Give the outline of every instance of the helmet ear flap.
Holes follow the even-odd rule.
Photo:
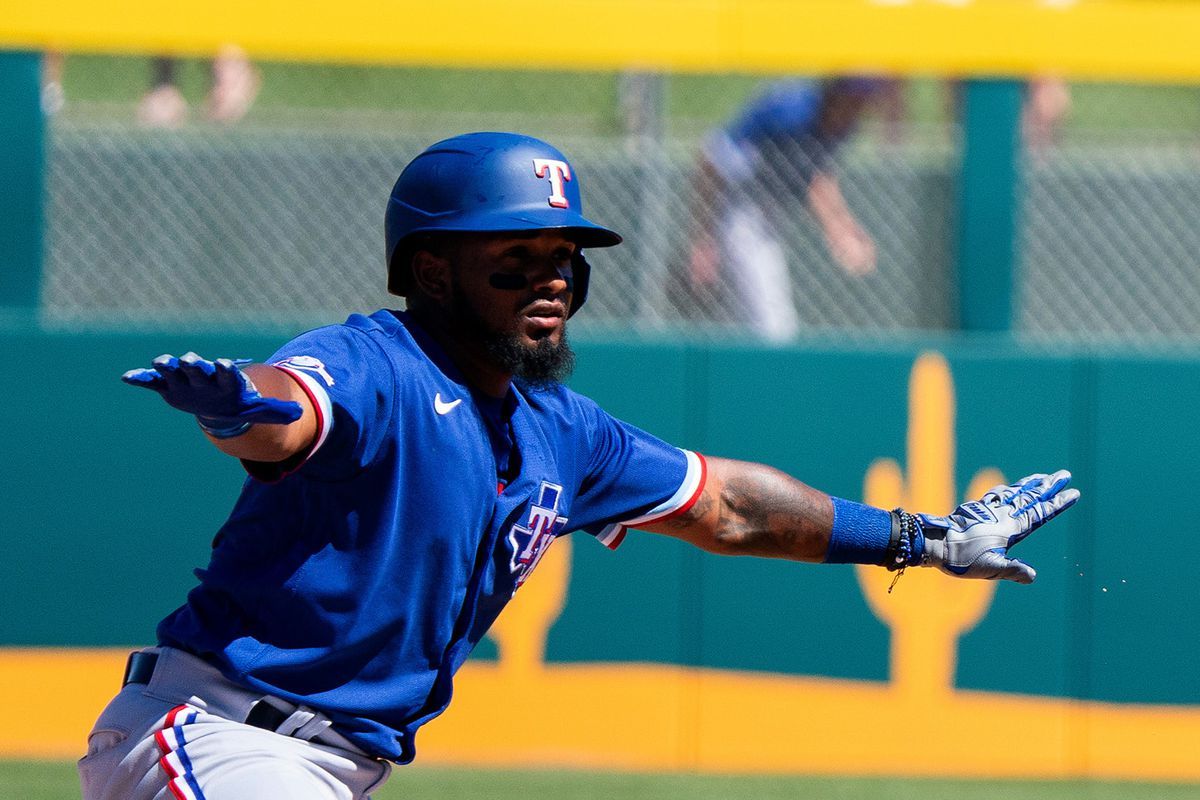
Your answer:
[[[388,293],[406,297],[414,284],[412,269],[413,258],[420,250],[427,249],[431,250],[437,246],[435,233],[421,233],[409,237],[397,244],[388,265],[387,282]]]
[[[395,249],[388,265],[387,280],[387,291],[391,294],[406,297],[412,282],[411,269],[411,260],[415,252],[411,246],[403,244]]]
[[[573,315],[586,302],[591,268],[580,249],[572,255],[571,263],[573,276],[573,290],[571,306],[568,312],[568,318]]]

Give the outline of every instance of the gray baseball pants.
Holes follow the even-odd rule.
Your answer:
[[[148,684],[127,684],[103,711],[89,736],[87,754],[78,763],[84,800],[260,800],[282,798],[293,800],[369,800],[370,793],[384,783],[390,772],[390,764],[367,754],[330,728],[328,720],[310,710],[267,697],[285,719],[275,731],[243,723],[255,702],[264,696],[228,681],[215,667],[183,651],[170,648],[150,648],[159,655]]]

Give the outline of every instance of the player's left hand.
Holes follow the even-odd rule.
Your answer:
[[[151,369],[132,369],[121,376],[124,383],[157,391],[171,407],[196,415],[202,426],[211,433],[235,429],[243,430],[253,423],[288,424],[300,418],[302,411],[298,403],[263,396],[239,365],[249,362],[224,359],[209,361],[190,351],[181,357],[165,354],[153,360]]]
[[[1014,484],[995,486],[979,500],[963,503],[946,517],[915,514],[924,536],[924,553],[919,563],[923,566],[934,566],[951,575],[968,578],[1011,580],[1023,584],[1031,583],[1036,578],[1036,571],[1024,562],[1008,557],[1008,550],[1042,525],[1075,503],[1080,495],[1077,489],[1067,488],[1071,478],[1069,471],[1063,470],[1050,474],[1029,475]]]

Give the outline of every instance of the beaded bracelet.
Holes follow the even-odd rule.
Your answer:
[[[895,577],[889,586],[888,593],[892,591],[906,567],[914,564],[913,557],[914,544],[920,532],[917,517],[901,508],[896,508],[891,512],[893,524],[892,535],[889,545],[888,556],[884,563],[887,569],[897,573]]]
[[[892,510],[893,520],[893,532],[885,565],[889,571],[901,570],[907,566],[912,565],[913,544],[919,532],[917,518],[900,507]]]

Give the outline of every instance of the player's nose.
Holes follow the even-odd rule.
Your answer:
[[[542,295],[556,295],[570,291],[573,287],[573,272],[570,265],[553,259],[547,259],[529,273],[528,278],[531,289]]]

